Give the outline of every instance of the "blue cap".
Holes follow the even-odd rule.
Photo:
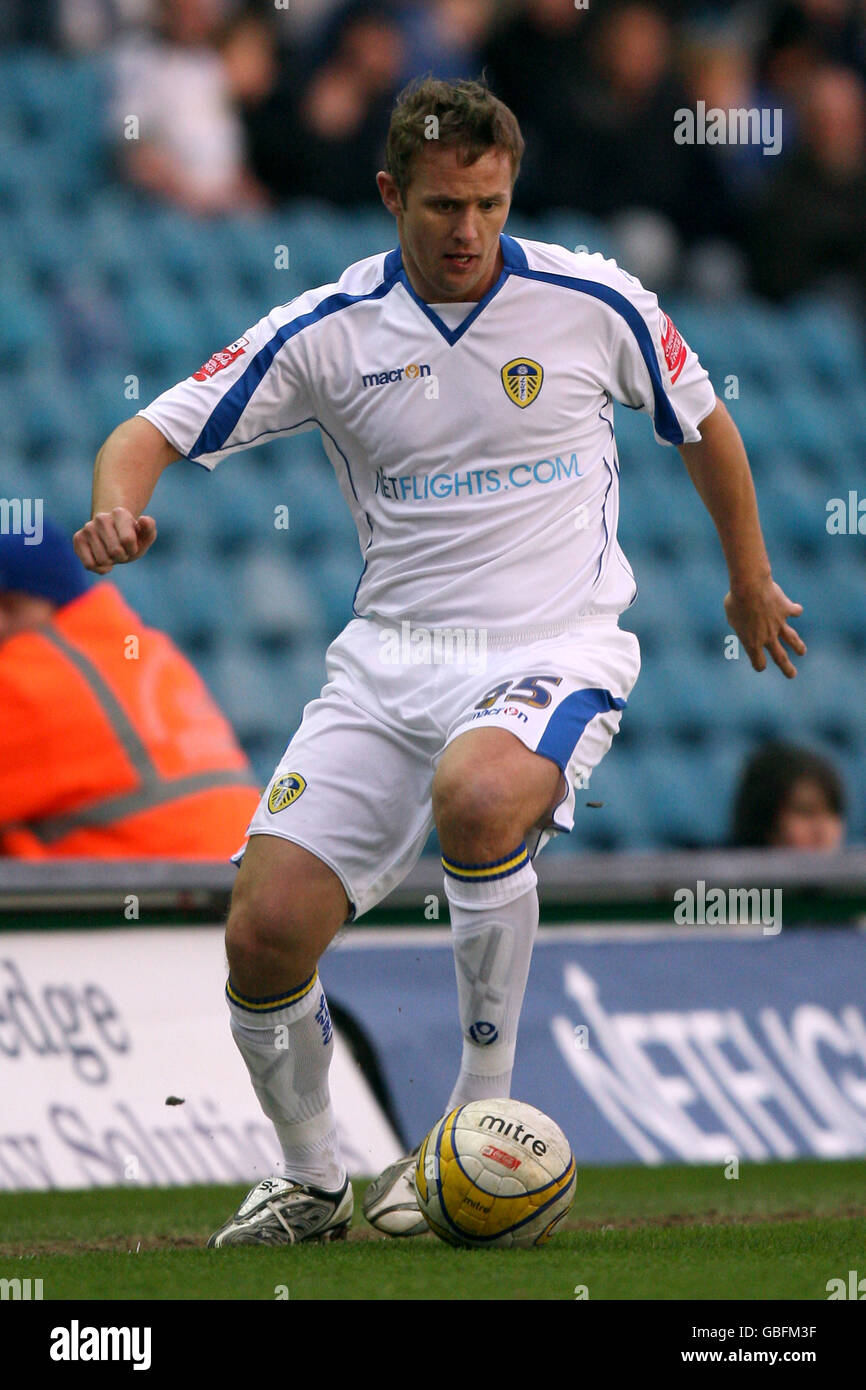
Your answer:
[[[17,526],[13,532],[0,527],[0,591],[11,591],[42,597],[62,606],[81,596],[89,586],[87,574],[65,533],[49,520],[43,519],[39,510],[29,517],[25,510],[23,518],[28,534],[24,534],[24,525]],[[10,507],[2,516],[2,521],[8,525],[14,516]]]

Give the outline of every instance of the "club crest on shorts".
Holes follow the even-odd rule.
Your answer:
[[[268,810],[274,814],[284,809],[294,802],[302,794],[306,787],[305,779],[298,774],[283,774],[275,780],[268,797]]]
[[[543,379],[543,369],[539,363],[527,358],[517,358],[506,364],[501,370],[501,379],[507,395],[512,402],[522,409],[530,405],[539,394]]]

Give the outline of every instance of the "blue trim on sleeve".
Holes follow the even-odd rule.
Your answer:
[[[306,328],[330,315],[360,302],[382,299],[397,283],[402,260],[396,261],[399,251],[391,251],[385,259],[385,268],[390,266],[391,272],[372,292],[360,295],[339,293],[326,297],[311,311],[298,317],[283,325],[257,353],[244,372],[219,401],[206,422],[187,457],[196,462],[196,455],[216,453],[224,447],[254,393],[284,344]]]
[[[386,282],[394,281],[402,267],[402,254],[399,244],[386,255],[383,265],[383,275]]]
[[[516,239],[505,233],[500,233],[500,244],[505,264],[509,269],[525,271],[529,269],[527,256],[525,252]]]
[[[589,295],[602,301],[622,316],[634,335],[650,376],[654,400],[654,424],[658,436],[675,446],[684,443],[684,436],[675,412],[666,393],[650,332],[639,310],[623,295],[608,286],[571,276],[514,267],[510,272],[524,278],[557,285]]]
[[[550,718],[540,741],[535,750],[537,754],[549,758],[565,771],[577,745],[591,719],[602,712],[626,709],[626,700],[612,695],[608,690],[601,688],[584,688],[569,695],[561,702]]]

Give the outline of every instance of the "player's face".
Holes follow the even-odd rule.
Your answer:
[[[396,216],[405,269],[414,289],[425,302],[479,301],[495,282],[503,266],[498,241],[510,207],[512,183],[511,160],[506,152],[491,148],[470,166],[461,165],[456,148],[440,147],[433,141],[413,161],[411,181],[402,200],[389,174],[379,174],[379,188],[386,205]]]

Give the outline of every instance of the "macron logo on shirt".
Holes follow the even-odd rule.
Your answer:
[[[429,364],[410,363],[407,366],[363,375],[362,380],[364,387],[379,386],[403,380],[414,380],[431,375],[431,368]]]

